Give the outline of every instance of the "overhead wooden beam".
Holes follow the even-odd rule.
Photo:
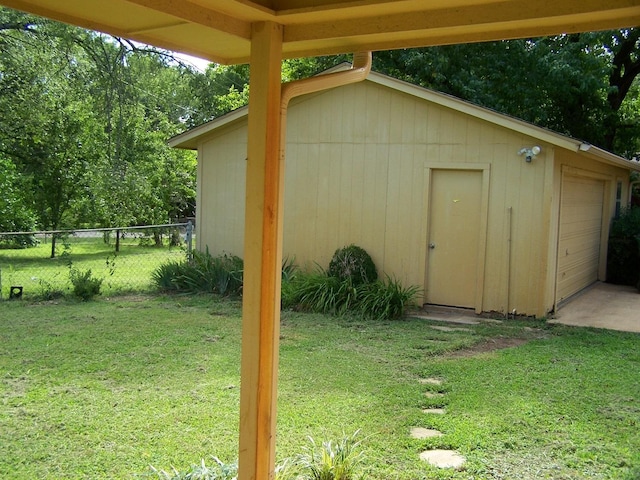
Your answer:
[[[280,118],[282,26],[269,22],[262,22],[252,25],[250,76],[250,106],[248,122],[248,153],[246,179],[245,235],[241,375],[239,466],[239,480],[261,480],[272,479],[275,460],[275,445],[280,306],[284,170],[280,156]]]
[[[203,7],[183,0],[127,0],[131,3],[135,4],[170,15],[184,21],[195,24],[211,28],[246,39],[250,39],[251,33],[251,28],[250,23]]]
[[[610,0],[605,7],[601,0],[566,0],[562,2],[537,2],[529,0],[512,0],[507,1],[461,7],[445,8],[434,10],[430,9],[380,16],[374,16],[306,23],[301,17],[300,21],[286,26],[284,38],[285,43],[307,41],[375,36],[383,33],[390,40],[399,40],[416,36],[427,37],[427,32],[434,37],[445,32],[456,34],[456,30],[463,33],[488,32],[495,38],[499,38],[502,30],[519,28],[523,30],[555,27],[553,31],[557,33],[561,29],[585,30],[583,23],[590,26],[602,24],[605,29],[609,25],[620,25],[621,18],[627,19],[627,26],[636,25],[640,15],[640,6],[637,0]]]

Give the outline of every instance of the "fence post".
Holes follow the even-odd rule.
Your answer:
[[[192,257],[192,239],[193,225],[190,219],[187,224],[186,231],[187,254],[187,259],[190,261]]]
[[[118,252],[119,252],[120,248],[120,229],[116,229],[116,244],[115,251]]]

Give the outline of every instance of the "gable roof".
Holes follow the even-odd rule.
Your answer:
[[[590,144],[499,112],[479,106],[450,95],[422,87],[375,72],[371,71],[365,81],[371,82],[415,97],[510,130],[538,139],[543,142],[611,164],[632,170],[640,171],[640,162],[634,162]],[[223,127],[237,123],[248,117],[248,106],[244,106],[206,123],[191,129],[170,139],[167,143],[173,148],[196,149],[202,139]],[[351,67],[347,62],[321,73],[330,73]]]

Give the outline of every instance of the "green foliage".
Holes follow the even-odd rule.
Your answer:
[[[204,459],[201,460],[200,464],[194,465],[187,471],[181,472],[174,468],[170,473],[164,470],[159,470],[151,465],[151,472],[145,475],[145,478],[157,478],[161,480],[237,480],[237,475],[238,467],[237,463],[226,464],[216,457],[212,455],[213,464],[207,465]]]
[[[182,274],[185,263],[184,261],[170,261],[160,265],[152,274],[152,283],[161,291],[170,291],[179,289],[176,283],[176,279]]]
[[[175,291],[215,293],[223,296],[232,295],[240,295],[242,291],[243,279],[243,260],[236,256],[224,254],[215,257],[211,255],[207,248],[206,252],[193,251],[193,259],[180,262],[168,262],[157,268],[152,275],[153,283],[162,291]]]
[[[353,244],[336,250],[329,265],[328,274],[342,281],[348,280],[355,286],[375,281],[378,277],[377,271],[374,263],[369,254],[362,248]]]
[[[360,432],[356,431],[352,436],[344,436],[336,442],[330,440],[322,442],[322,445],[317,445],[311,436],[309,439],[311,446],[306,448],[306,452],[297,459],[297,463],[301,469],[303,480],[354,480],[361,477],[356,476],[358,468],[364,461],[364,453],[361,449],[361,441],[356,438]]]
[[[24,194],[25,184],[24,178],[20,176],[14,163],[0,152],[0,192],[3,192],[0,196],[0,232],[8,232],[31,231],[35,229],[36,219]],[[33,246],[37,244],[35,237],[28,235],[0,235],[0,248],[23,248]]]
[[[93,299],[96,295],[100,294],[100,291],[103,279],[92,276],[92,271],[89,269],[83,271],[75,268],[70,268],[69,277],[73,287],[73,294],[85,301]]]
[[[291,308],[295,310],[335,314],[345,313],[355,297],[356,291],[348,281],[341,281],[337,278],[329,275],[319,267],[315,272],[300,274],[294,279],[283,284],[283,293],[282,304],[283,308]]]
[[[304,448],[304,453],[293,459],[286,459],[275,467],[275,480],[356,480],[356,474],[358,467],[364,462],[364,454],[362,450],[362,442],[357,439],[359,431],[350,436],[344,436],[337,441],[324,441],[321,445],[317,445],[311,436],[309,438],[310,446]],[[145,474],[143,478],[156,478],[160,480],[237,480],[238,466],[237,462],[226,464],[216,457],[212,456],[213,463],[208,465],[204,459],[198,464],[183,472],[174,468],[169,472],[151,466],[151,470]]]
[[[399,318],[404,314],[406,307],[412,303],[419,291],[418,286],[403,287],[399,281],[388,277],[383,281],[379,280],[354,286],[349,277],[341,281],[318,267],[314,272],[306,273],[299,273],[291,280],[283,281],[282,288],[282,308],[301,311],[340,315],[351,313],[378,320]]]
[[[610,230],[610,234],[608,246],[607,267],[607,281],[611,283],[627,285],[638,286],[640,278],[640,207],[632,207],[627,209],[623,209],[618,218],[614,219]]]
[[[420,290],[418,286],[403,287],[397,279],[393,279],[387,276],[386,280],[373,282],[368,284],[364,284],[358,287],[357,297],[358,301],[358,309],[364,316],[376,319],[394,319],[399,318],[404,314],[406,307],[412,303]]]

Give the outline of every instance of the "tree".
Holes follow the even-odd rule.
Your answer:
[[[38,225],[44,229],[84,226],[124,226],[132,224],[165,222],[193,211],[195,198],[195,156],[191,153],[169,149],[166,139],[180,132],[193,114],[190,86],[195,73],[176,62],[170,54],[123,40],[0,8],[0,107],[4,113],[0,120],[0,149],[25,179],[24,199],[37,216]]]

